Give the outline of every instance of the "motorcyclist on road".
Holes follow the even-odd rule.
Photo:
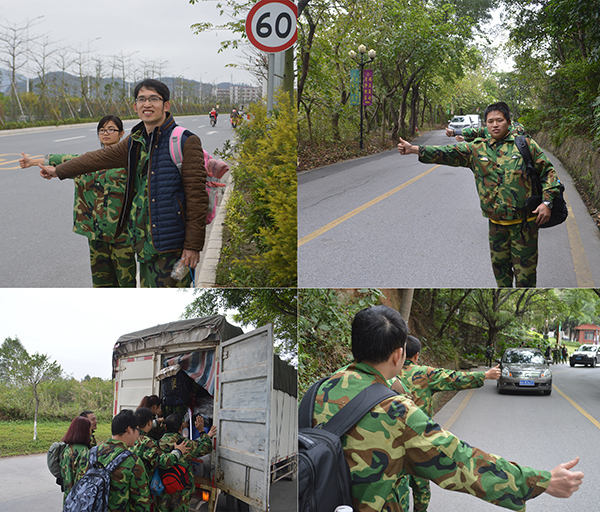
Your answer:
[[[215,118],[214,119],[215,124],[216,124],[218,116],[218,114],[215,108],[212,108],[212,109],[209,114],[209,118],[211,119]]]

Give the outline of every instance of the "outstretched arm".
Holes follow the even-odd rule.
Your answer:
[[[20,167],[23,168],[27,168],[31,167],[35,165],[43,165],[44,163],[44,159],[42,158],[37,159],[33,159],[28,156],[23,152],[21,153],[23,157],[23,158],[19,160]]]

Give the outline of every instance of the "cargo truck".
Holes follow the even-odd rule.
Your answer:
[[[273,353],[273,326],[268,325],[244,334],[242,329],[227,322],[225,316],[216,316],[177,321],[124,335],[119,338],[113,349],[114,415],[124,409],[136,409],[144,396],[157,395],[163,399],[163,412],[174,397],[172,386],[165,386],[166,378],[175,377],[188,380],[193,391],[183,394],[184,407],[191,415],[202,414],[206,423],[218,426],[211,454],[193,463],[198,499],[208,503],[208,511],[214,511],[220,491],[227,493],[228,503],[236,499],[246,504],[253,510],[268,511],[270,484],[284,477],[293,478],[297,467],[297,370]],[[167,390],[169,394],[169,401],[164,395]]]

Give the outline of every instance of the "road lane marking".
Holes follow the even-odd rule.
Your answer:
[[[568,234],[569,244],[571,251],[577,283],[577,287],[588,287],[592,288],[595,286],[588,262],[582,242],[581,237],[574,214],[566,193],[564,193],[564,198],[567,205],[569,214],[566,220],[566,225]]]
[[[583,409],[570,398],[554,385],[553,386],[554,390],[555,390],[577,409],[578,411],[598,428],[600,429],[600,421],[597,420]]]
[[[428,174],[441,165],[436,165],[430,169],[401,185],[376,198],[335,220],[327,224],[321,228],[298,240],[298,247],[314,239],[335,227],[341,224],[352,217],[394,194]]]
[[[78,136],[74,137],[67,138],[55,140],[52,142],[59,142],[73,140],[78,139],[85,138],[88,136]]]
[[[443,430],[449,430],[452,425],[458,418],[463,411],[474,393],[475,389],[471,389],[467,394],[458,408],[446,423],[442,427]]]

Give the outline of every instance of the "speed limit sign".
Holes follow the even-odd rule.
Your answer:
[[[260,50],[270,53],[276,53],[284,51],[293,46],[297,39],[297,6],[289,0],[260,0],[251,10],[246,20],[246,33],[251,43]]]

